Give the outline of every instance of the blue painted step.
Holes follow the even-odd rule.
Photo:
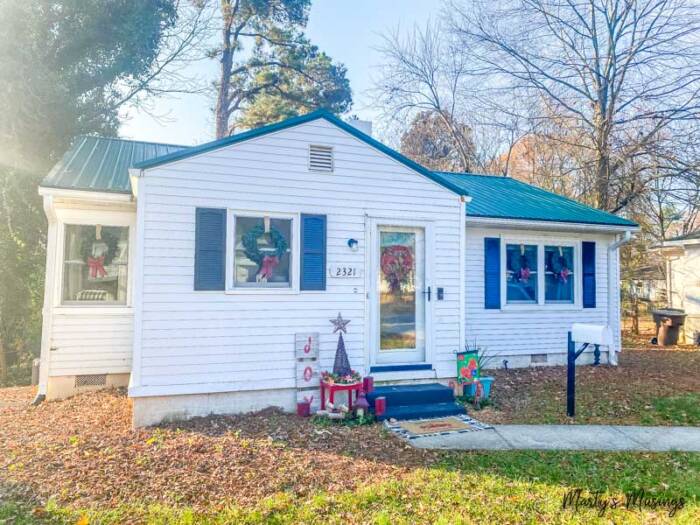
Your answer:
[[[378,397],[383,395],[386,399],[387,407],[401,405],[440,403],[450,402],[454,401],[454,397],[452,389],[438,383],[430,383],[428,384],[404,385],[381,386],[374,389],[371,393],[367,395],[367,399],[372,408],[374,405],[374,400]]]
[[[438,383],[430,383],[428,384],[381,386],[374,389],[367,397],[371,410],[374,411],[374,403],[376,398],[382,396],[386,398],[386,412],[377,420],[391,419],[391,418],[399,420],[441,417],[466,413],[465,407],[455,402],[452,389]]]
[[[453,401],[445,403],[419,404],[408,405],[388,406],[384,415],[377,418],[377,420],[382,421],[386,419],[406,420],[413,419],[421,419],[439,417],[462,414],[466,413],[464,406]]]

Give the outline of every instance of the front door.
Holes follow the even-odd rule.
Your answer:
[[[373,308],[374,326],[374,363],[381,365],[423,363],[426,359],[426,304],[429,299],[426,266],[426,231],[424,227],[410,226],[377,225],[374,230],[373,268],[374,278],[372,283],[374,300]]]

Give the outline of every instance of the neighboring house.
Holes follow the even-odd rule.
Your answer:
[[[687,315],[683,332],[685,343],[694,343],[699,340],[700,330],[700,230],[691,233],[666,240],[654,247],[664,258],[666,263],[666,289],[671,291],[668,295],[668,307],[673,308],[683,309]]]
[[[338,339],[328,321],[340,312],[349,323],[345,343],[352,367],[380,382],[446,380],[455,376],[455,352],[474,342],[513,367],[565,363],[567,332],[575,321],[610,325],[615,339],[602,358],[614,364],[620,347],[619,264],[617,249],[638,226],[626,220],[505,177],[430,172],[327,112],[316,112],[196,147],[184,147],[91,137],[80,138],[40,185],[49,222],[40,393],[55,399],[95,385],[128,385],[136,426],[173,418],[248,411],[275,405],[291,411],[296,403],[296,336],[319,333],[320,368],[331,369]],[[592,361],[588,351],[581,361]]]
[[[666,303],[666,292],[665,261],[663,260],[637,268],[633,275],[623,280],[623,290],[627,290],[631,295],[635,295],[640,300],[652,303]]]

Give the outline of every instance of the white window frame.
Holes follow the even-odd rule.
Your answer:
[[[577,311],[582,309],[581,248],[581,240],[575,240],[551,237],[542,237],[534,236],[514,237],[501,237],[500,258],[500,280],[501,310],[560,310]],[[507,259],[506,259],[508,244],[521,245],[537,245],[537,303],[507,303],[507,283],[506,279]],[[574,263],[574,299],[573,303],[549,303],[545,301],[545,246],[566,247],[572,247]]]
[[[133,304],[133,284],[134,280],[136,231],[135,224],[135,213],[121,212],[103,212],[99,213],[74,210],[57,210],[57,220],[56,267],[53,308],[63,313],[85,313],[89,311],[96,313],[112,313],[131,312]],[[125,303],[94,301],[63,301],[63,291],[65,252],[65,231],[67,225],[118,227],[127,227],[129,239],[128,244],[129,253],[127,265],[127,295]]]
[[[300,270],[300,213],[281,213],[277,212],[242,210],[228,208],[227,213],[226,265],[225,277],[226,287],[225,293],[229,294],[244,295],[263,295],[267,294],[280,295],[299,294]],[[292,237],[290,258],[291,270],[289,287],[257,287],[253,286],[243,287],[236,287],[234,275],[235,251],[235,235],[236,217],[260,218],[265,216],[275,219],[284,219],[292,221],[291,228]]]

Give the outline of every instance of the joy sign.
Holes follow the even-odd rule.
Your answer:
[[[318,357],[319,345],[319,333],[315,332],[316,333],[299,333],[295,335],[295,357],[298,359],[312,359]]]

